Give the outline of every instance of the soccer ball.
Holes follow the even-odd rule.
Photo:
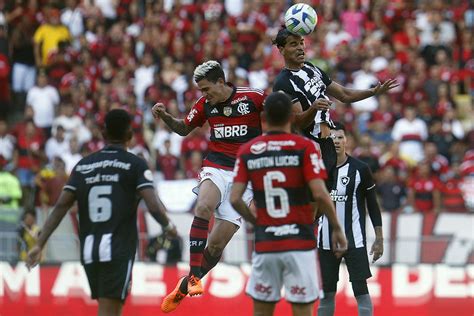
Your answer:
[[[284,19],[286,28],[292,33],[302,36],[310,34],[314,29],[317,23],[318,19],[316,11],[309,5],[304,3],[300,3],[292,6],[286,11]]]

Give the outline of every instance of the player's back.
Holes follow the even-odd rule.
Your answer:
[[[153,188],[153,177],[145,162],[140,158],[117,146],[108,146],[103,149],[81,160],[74,168],[69,181],[65,189],[75,192],[78,203],[80,227],[81,251],[81,257],[85,263],[96,261],[108,261],[112,259],[129,258],[134,256],[137,243],[137,230],[136,219],[138,200],[137,190],[148,186]]]
[[[252,183],[257,211],[256,246],[256,252],[273,252],[310,249],[315,247],[315,238],[313,228],[314,214],[310,201],[310,192],[306,183],[312,179],[308,171],[312,174],[318,174],[322,179],[326,176],[317,145],[310,140],[299,135],[283,133],[271,133],[261,136],[244,145],[240,156],[248,171],[248,177]]]

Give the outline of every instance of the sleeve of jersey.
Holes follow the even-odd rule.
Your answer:
[[[154,180],[152,171],[149,169],[145,161],[141,159],[139,159],[138,166],[136,167],[137,177],[137,183],[136,190],[139,190],[147,188],[153,188],[154,184],[153,180]]]
[[[239,150],[236,161],[234,171],[234,181],[232,182],[248,183],[249,180],[247,167],[244,160],[242,156],[242,150]]]
[[[259,112],[263,111],[264,106],[264,102],[267,96],[265,92],[263,90],[259,90],[255,92],[254,100],[256,107],[257,108]]]
[[[326,86],[328,86],[332,83],[332,79],[321,69],[319,67],[315,67],[321,72],[322,76],[322,80]]]
[[[206,118],[204,110],[204,105],[205,99],[201,96],[196,102],[184,120],[184,123],[189,126],[195,127],[199,127],[203,126],[206,121]]]
[[[327,177],[327,173],[325,168],[324,163],[321,157],[321,153],[318,148],[316,144],[309,140],[306,150],[304,152],[303,160],[304,176],[306,181],[308,182],[314,179],[320,179],[325,180]]]
[[[289,78],[279,78],[274,84],[273,88],[273,92],[282,91],[289,95],[292,100],[293,103],[298,102],[298,99],[295,91],[291,83]]]
[[[63,188],[63,190],[69,191],[75,193],[77,189],[79,182],[79,180],[78,173],[77,173],[74,168],[68,180],[68,181]]]
[[[368,166],[364,167],[362,176],[366,190],[366,196],[367,208],[373,227],[382,226],[381,211],[377,199],[376,194],[375,185],[372,174]]]

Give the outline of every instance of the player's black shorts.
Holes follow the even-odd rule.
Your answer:
[[[96,262],[83,265],[87,276],[91,290],[91,299],[105,298],[116,299],[125,301],[130,289],[133,260],[115,260],[117,261],[105,262]]]
[[[372,275],[370,270],[368,257],[366,247],[361,248],[351,248],[343,255],[349,274],[350,281],[358,281],[365,280],[371,277]],[[330,292],[335,291],[337,282],[339,279],[339,268],[342,258],[337,258],[331,250],[318,249],[323,284],[324,292]]]

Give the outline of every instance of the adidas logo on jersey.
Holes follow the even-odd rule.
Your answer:
[[[218,109],[216,108],[214,108],[211,112],[211,114],[217,114],[218,113]]]

